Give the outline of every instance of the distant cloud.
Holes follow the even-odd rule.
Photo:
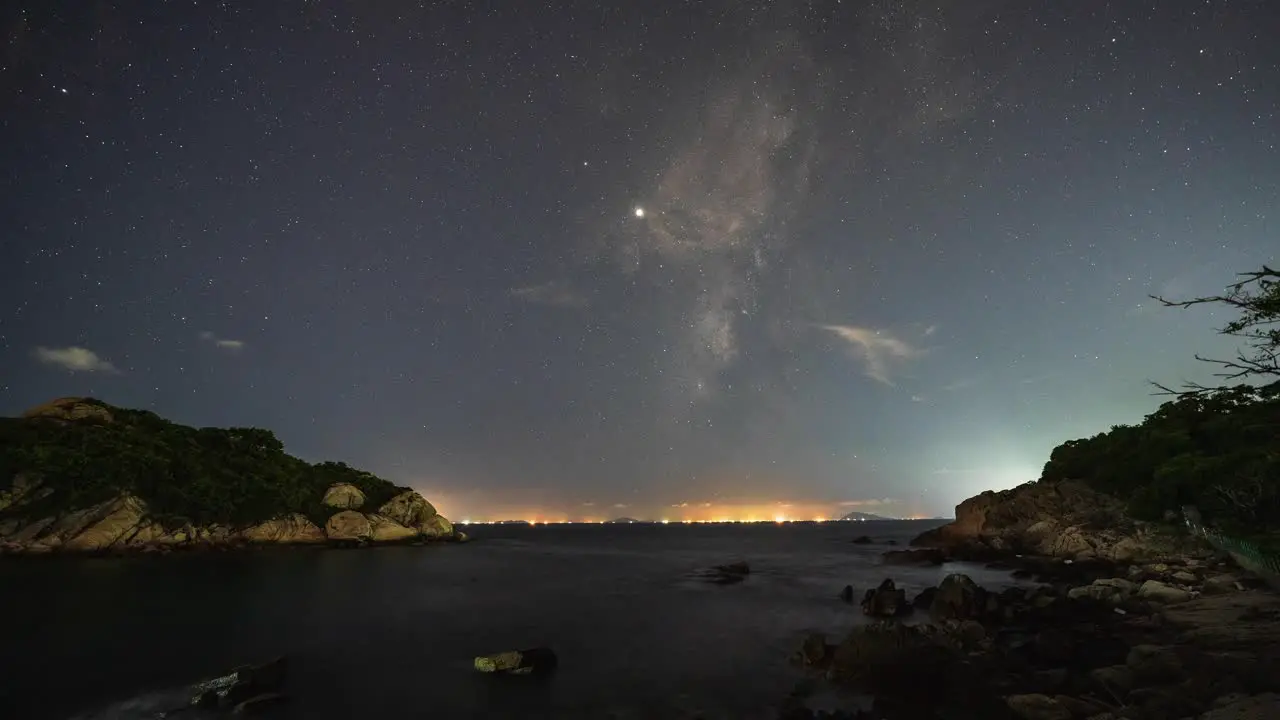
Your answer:
[[[592,502],[586,502],[582,503],[583,507],[594,507],[596,503]]]
[[[72,372],[90,372],[119,373],[118,369],[108,361],[100,357],[94,352],[86,348],[72,346],[61,348],[49,348],[41,346],[34,350],[34,357],[39,361],[46,364],[57,366]]]
[[[870,499],[854,500],[842,501],[837,504],[842,507],[862,507],[886,505],[898,502],[894,499],[890,498],[876,499]]]
[[[244,341],[217,337],[213,332],[205,331],[200,334],[202,339],[213,344],[215,347],[230,351],[238,351],[244,348],[245,344]]]
[[[846,325],[821,325],[823,329],[833,333],[849,344],[851,353],[863,361],[865,374],[875,380],[889,386],[894,386],[892,375],[899,364],[920,356],[924,351],[893,335],[887,331]]]
[[[612,506],[617,509],[621,509],[629,507],[628,504],[624,503],[616,503]]]
[[[509,291],[511,296],[527,302],[556,307],[576,309],[585,308],[588,304],[585,297],[560,283],[552,281],[542,284],[513,288]]]
[[[943,387],[943,391],[955,391],[974,386],[979,383],[976,378],[963,378],[958,380],[954,381]]]
[[[935,324],[933,324],[928,326],[924,329],[923,333],[926,337],[931,336],[938,330],[938,326]]]

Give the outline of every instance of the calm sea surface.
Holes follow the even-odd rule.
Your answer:
[[[0,718],[65,718],[146,693],[225,673],[236,665],[289,655],[291,701],[279,718],[686,718],[700,710],[710,717],[765,718],[802,677],[787,661],[807,631],[841,634],[864,618],[836,597],[846,583],[861,591],[890,575],[911,594],[959,569],[990,588],[1013,583],[1006,573],[959,565],[937,569],[881,568],[882,540],[905,542],[937,520],[783,525],[471,526],[474,542],[466,545],[339,550],[267,550],[238,553],[197,553],[160,557],[0,560]],[[555,648],[561,665],[550,679],[482,676],[470,669],[474,655],[540,645]],[[741,584],[718,587],[692,576],[702,568],[737,560],[748,561],[753,573]],[[872,535],[877,545],[853,545],[851,537]],[[101,717],[140,717],[137,713],[113,711]]]

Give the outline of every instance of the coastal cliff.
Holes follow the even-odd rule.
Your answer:
[[[416,491],[339,463],[311,464],[287,454],[271,432],[255,428],[194,428],[170,422],[150,412],[117,408],[90,398],[62,398],[31,409],[18,418],[0,418],[0,553],[102,552],[252,545],[360,545],[466,539]]]
[[[1156,561],[1167,557],[1201,554],[1208,548],[1195,538],[1175,532],[1169,526],[1135,519],[1128,514],[1122,501],[1074,481],[1039,481],[998,492],[988,491],[959,503],[954,521],[922,534],[911,541],[912,546],[937,548],[958,559],[983,560],[1014,554],[1034,555],[1076,560],[1097,559],[1124,562]]]

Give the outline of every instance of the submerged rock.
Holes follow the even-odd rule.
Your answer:
[[[474,659],[474,666],[477,671],[488,673],[502,673],[520,675],[545,673],[555,669],[558,664],[558,658],[550,648],[540,647],[525,650],[504,652],[490,655],[478,656]]]

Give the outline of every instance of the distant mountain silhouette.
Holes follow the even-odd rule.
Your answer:
[[[871,521],[894,520],[898,519],[872,514],[855,511],[847,514],[839,519],[843,521]]]

